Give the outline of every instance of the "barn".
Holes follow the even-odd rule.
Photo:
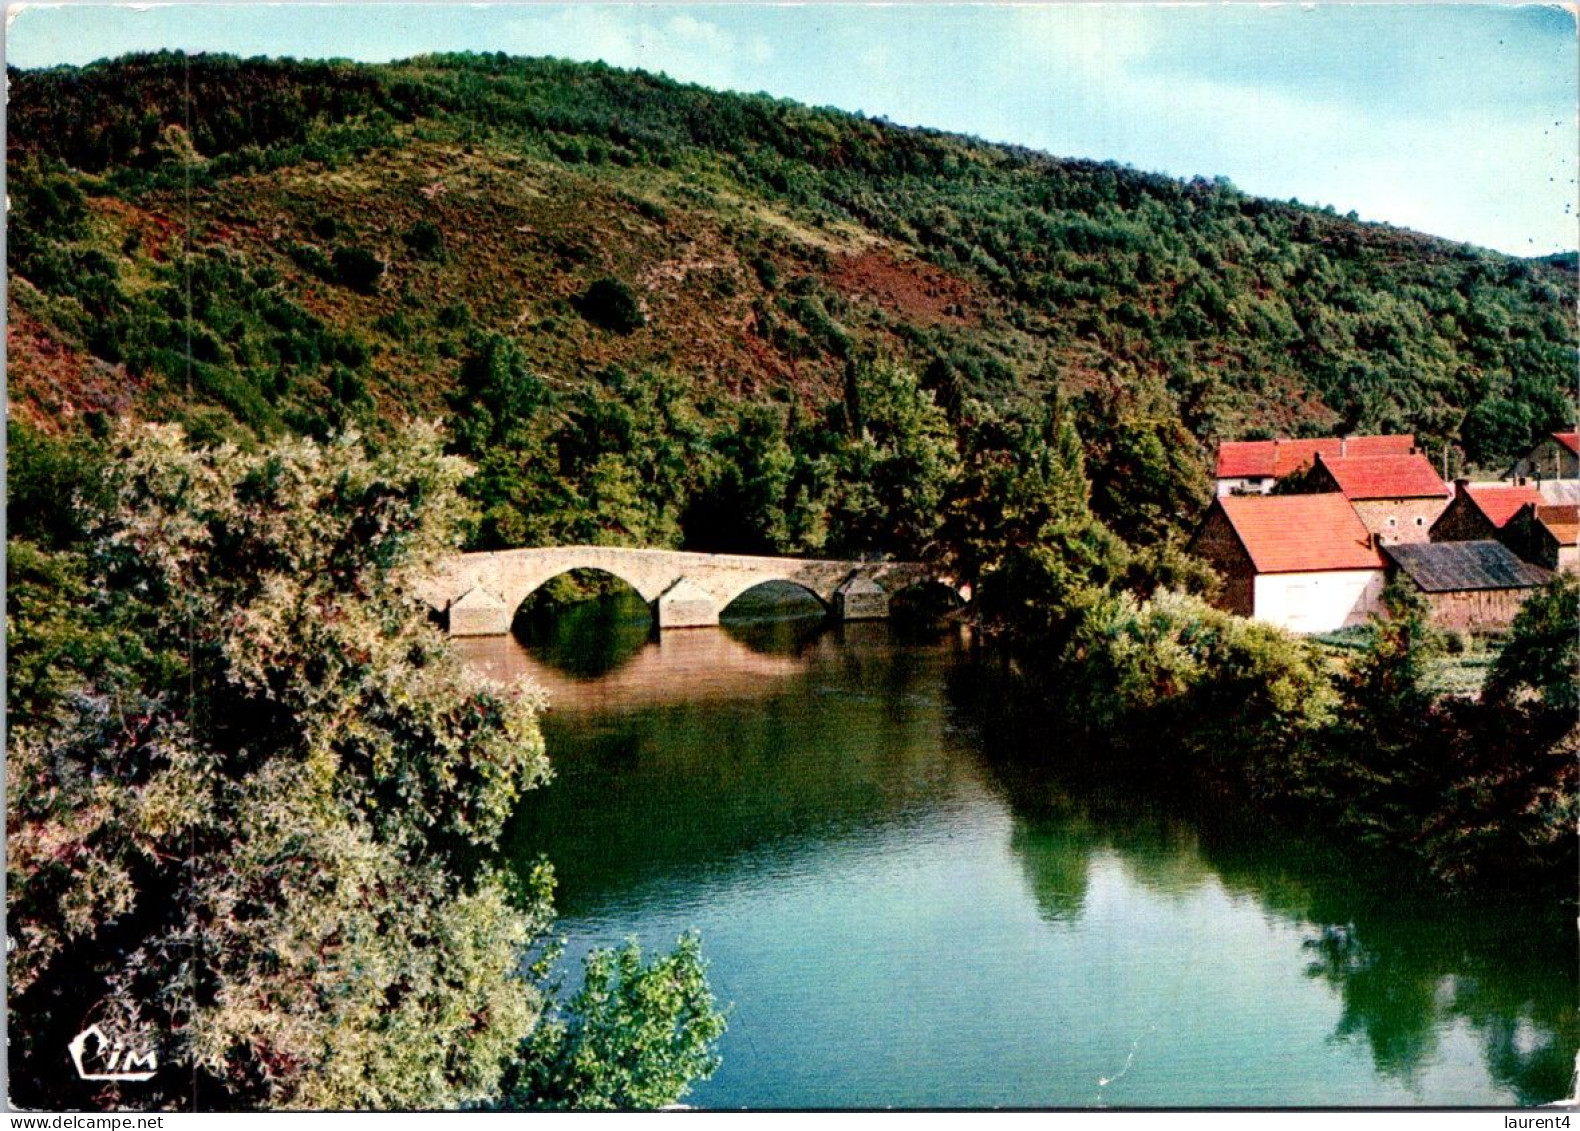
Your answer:
[[[1499,630],[1508,627],[1532,590],[1546,582],[1552,575],[1550,571],[1521,560],[1497,540],[1388,545],[1383,551],[1390,563],[1389,574],[1419,591],[1429,606],[1434,625],[1466,631]]]
[[[1323,632],[1361,623],[1380,607],[1380,597],[1385,581],[1385,564],[1372,537],[1342,493],[1286,496],[1233,495],[1216,498],[1191,548],[1216,568],[1225,582],[1217,602],[1228,611],[1302,633]]]

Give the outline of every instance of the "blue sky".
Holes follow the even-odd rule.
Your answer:
[[[1580,65],[1574,15],[1558,7],[1407,5],[1164,6],[1160,5],[571,4],[271,6],[243,4],[11,6],[6,47],[11,66],[80,64],[130,51],[162,48],[382,61],[432,51],[469,49],[602,60],[720,88],[753,91],[1021,144],[1063,155],[1109,160],[1180,176],[1226,176],[1247,192],[1314,203],[1522,255],[1577,248]]]

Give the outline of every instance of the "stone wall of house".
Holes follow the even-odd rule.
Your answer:
[[[1580,477],[1580,457],[1549,436],[1536,445],[1529,454],[1516,462],[1511,470],[1513,475],[1547,479],[1572,479]]]
[[[1445,498],[1396,498],[1398,499],[1353,500],[1352,505],[1368,531],[1376,535],[1381,544],[1422,543],[1429,541],[1432,526],[1447,508],[1449,500]]]
[[[1468,493],[1459,493],[1442,513],[1428,528],[1430,542],[1454,542],[1488,540],[1495,539],[1499,531],[1486,516],[1473,502]]]

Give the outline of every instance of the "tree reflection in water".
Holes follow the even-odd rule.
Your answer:
[[[1441,1036],[1461,1021],[1475,1034],[1491,1078],[1527,1105],[1570,1094],[1580,1039],[1580,988],[1572,933],[1555,916],[1491,898],[1447,897],[1349,849],[1232,817],[1181,798],[1150,797],[1134,784],[1116,784],[1102,774],[1103,754],[1009,708],[991,665],[956,668],[947,686],[959,740],[982,752],[983,766],[1016,818],[1011,841],[1043,917],[1053,923],[1072,923],[1080,918],[1095,860],[1114,853],[1133,880],[1161,892],[1183,893],[1212,880],[1302,929],[1309,961],[1305,974],[1330,986],[1342,1004],[1334,1041],[1365,1040],[1376,1071],[1410,1085],[1419,1069],[1441,1052]]]

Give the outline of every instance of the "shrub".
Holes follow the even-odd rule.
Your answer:
[[[403,236],[404,241],[413,254],[420,259],[435,261],[442,261],[445,257],[445,244],[442,232],[437,225],[426,219],[420,219]]]
[[[585,319],[609,331],[621,334],[628,334],[645,325],[646,318],[635,295],[625,283],[617,279],[607,277],[594,281],[576,302],[577,309]]]
[[[374,293],[386,270],[387,264],[371,251],[361,247],[341,246],[334,250],[332,260],[335,281],[351,289],[364,293]]]

